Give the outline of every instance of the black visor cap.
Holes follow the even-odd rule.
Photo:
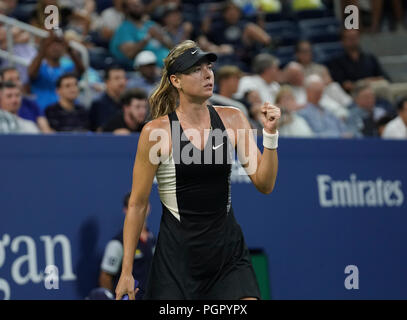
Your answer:
[[[214,62],[217,60],[217,56],[215,53],[207,52],[202,51],[200,48],[194,47],[196,48],[191,48],[186,51],[179,56],[173,63],[169,68],[168,75],[169,76],[173,74],[180,73],[184,72],[202,60],[206,59],[210,62]]]

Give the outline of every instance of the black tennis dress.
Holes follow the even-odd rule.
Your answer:
[[[241,229],[235,219],[231,203],[231,184],[230,180],[232,159],[231,145],[220,117],[213,106],[208,105],[211,121],[211,131],[204,149],[200,151],[188,140],[181,127],[175,111],[168,115],[171,124],[172,150],[168,158],[160,163],[156,175],[163,210],[159,235],[146,287],[144,299],[157,299],[161,300],[174,299],[212,299],[233,300],[245,297],[260,297],[259,289],[251,263],[248,249],[245,243]],[[203,161],[211,158],[211,164]],[[218,132],[226,133],[219,138]],[[191,157],[185,160],[185,154]]]

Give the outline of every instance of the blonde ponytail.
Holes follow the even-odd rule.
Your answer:
[[[167,115],[176,109],[178,103],[179,95],[177,90],[172,84],[169,79],[168,74],[169,67],[174,63],[175,59],[181,55],[185,51],[191,48],[197,47],[197,45],[194,41],[186,40],[175,47],[171,50],[169,54],[164,61],[164,66],[161,80],[158,87],[155,90],[150,97],[149,101],[151,112],[152,119],[155,119],[161,116]]]
[[[161,116],[166,115],[170,113],[176,109],[178,97],[178,93],[175,87],[173,86],[168,78],[166,69],[164,69],[161,80],[157,89],[151,94],[149,101],[151,112],[152,119],[155,119]]]

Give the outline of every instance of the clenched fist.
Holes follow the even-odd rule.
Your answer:
[[[280,119],[281,115],[281,113],[280,108],[271,104],[267,102],[261,106],[261,120],[264,128],[266,132],[272,134],[276,133],[278,120]]]

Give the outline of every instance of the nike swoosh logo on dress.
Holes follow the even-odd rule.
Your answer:
[[[225,143],[223,143],[219,145],[215,147],[216,146],[213,146],[213,150],[216,150],[217,149]]]

